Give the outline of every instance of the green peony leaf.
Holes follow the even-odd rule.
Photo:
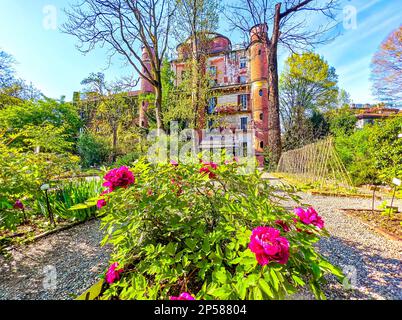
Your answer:
[[[274,298],[274,295],[269,285],[264,279],[260,278],[258,282],[259,286],[261,289],[268,297],[273,298]]]

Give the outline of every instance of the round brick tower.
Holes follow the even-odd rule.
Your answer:
[[[266,24],[254,26],[250,31],[251,42],[248,48],[250,59],[250,71],[251,93],[251,98],[252,120],[254,124],[255,133],[254,142],[254,148],[259,165],[262,166],[264,163],[263,149],[267,146],[268,141],[268,77],[267,60],[268,48],[264,39],[266,39],[267,28]]]
[[[139,126],[144,128],[148,127],[148,120],[146,116],[146,112],[148,108],[149,104],[149,102],[145,100],[144,99],[139,107]],[[154,93],[154,88],[152,84],[146,79],[143,77],[141,77],[141,93],[143,94],[147,94]],[[142,50],[142,60],[149,71],[151,71],[151,63],[150,58],[147,51],[145,47],[143,47]],[[142,71],[146,76],[148,74],[143,66]]]

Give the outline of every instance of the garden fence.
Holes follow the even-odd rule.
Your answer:
[[[306,182],[317,184],[321,186],[330,184],[345,187],[351,187],[352,183],[351,179],[334,146],[332,137],[327,139],[318,141],[318,142],[307,145],[301,148],[289,151],[283,153],[278,164],[277,171],[280,172],[293,175],[298,178]]]

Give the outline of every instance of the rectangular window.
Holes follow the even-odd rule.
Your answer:
[[[214,113],[215,108],[217,104],[217,98],[215,97],[211,98],[209,100],[208,110],[208,114],[210,114]]]
[[[210,87],[214,87],[218,86],[218,80],[216,79],[212,79],[209,81]]]
[[[242,111],[246,111],[248,108],[248,95],[244,94],[243,94],[241,95],[240,96],[240,103],[241,109]]]
[[[248,118],[246,117],[242,117],[240,118],[241,122],[241,128],[244,132],[245,131],[247,130],[247,126]]]
[[[247,67],[247,58],[245,57],[241,57],[240,60],[240,69],[243,69]]]
[[[209,68],[209,72],[212,77],[215,77],[217,74],[217,67],[215,66],[210,66]]]
[[[244,84],[247,83],[247,77],[245,76],[240,76],[239,78],[239,82],[240,84]]]
[[[243,142],[242,145],[242,155],[243,157],[247,157],[248,146],[247,142]]]

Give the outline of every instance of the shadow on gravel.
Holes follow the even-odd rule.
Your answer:
[[[402,282],[401,265],[401,261],[397,259],[386,258],[381,251],[371,247],[365,246],[359,243],[351,241],[346,241],[340,238],[332,236],[328,238],[323,238],[319,241],[318,245],[320,253],[326,257],[330,262],[342,268],[351,280],[351,282],[355,290],[343,290],[340,285],[337,286],[339,291],[334,298],[341,299],[394,299],[402,300],[402,290],[401,286]]]
[[[26,246],[20,246],[13,250],[13,259],[6,259],[0,256],[0,300],[5,299],[66,299],[71,298],[71,294],[78,294],[95,282],[107,266],[109,253],[108,247],[101,248],[99,244],[103,236],[98,230],[98,223],[91,222],[72,229],[53,235]]]

